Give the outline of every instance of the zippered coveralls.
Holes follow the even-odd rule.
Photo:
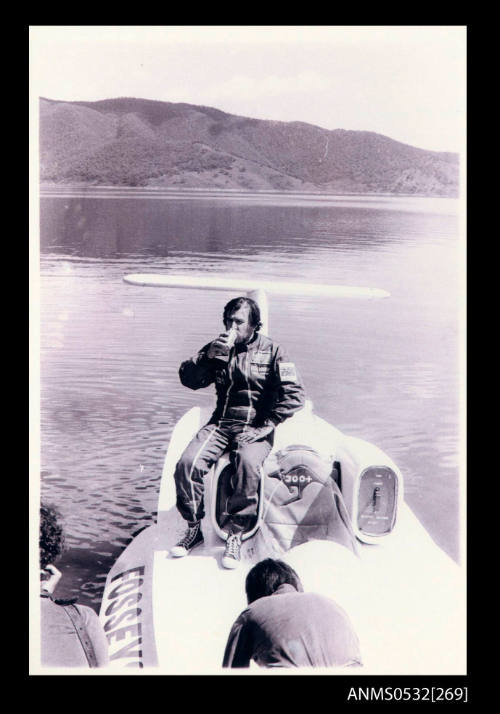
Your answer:
[[[192,389],[204,388],[215,382],[217,398],[216,407],[209,421],[194,437],[177,463],[174,476],[176,485],[177,507],[184,519],[191,522],[204,518],[204,476],[227,448],[233,469],[232,492],[227,504],[232,533],[245,531],[251,528],[257,518],[260,467],[271,450],[274,438],[274,430],[262,438],[252,443],[241,445],[234,438],[247,427],[275,426],[282,422],[304,406],[305,394],[300,376],[282,348],[267,337],[256,332],[248,343],[238,344],[231,348],[228,362],[206,356],[211,343],[204,346],[195,357],[182,363],[179,372],[181,384]]]

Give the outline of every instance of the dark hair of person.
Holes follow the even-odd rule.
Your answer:
[[[282,561],[268,558],[256,564],[248,573],[246,579],[245,586],[248,604],[250,604],[259,598],[271,595],[283,584],[291,584],[298,592],[303,592],[303,586],[296,572],[289,565]]]
[[[259,306],[253,299],[246,297],[237,297],[228,302],[224,308],[223,317],[223,321],[225,326],[230,315],[244,305],[248,305],[249,309],[249,321],[252,327],[257,331],[262,327],[261,316]]]
[[[40,527],[39,540],[40,568],[45,569],[47,565],[52,564],[63,551],[65,546],[65,541],[63,529],[58,520],[60,516],[56,509],[50,506],[42,504],[40,508]]]

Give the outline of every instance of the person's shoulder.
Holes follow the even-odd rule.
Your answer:
[[[62,598],[52,600],[48,599],[45,599],[53,605],[66,609],[69,607],[75,608],[86,624],[92,623],[99,620],[99,616],[92,607],[79,603],[77,598],[70,598],[66,599]]]
[[[266,335],[259,334],[258,350],[267,350],[276,351],[280,349],[280,345],[273,339]]]
[[[259,348],[262,347],[270,345],[275,344],[274,340],[270,337],[259,332],[258,335],[258,344]]]
[[[330,597],[316,592],[305,592],[301,593],[306,601],[313,607],[313,604],[338,615],[345,618],[347,615],[346,611],[334,600]]]
[[[249,605],[242,611],[241,611],[234,624],[240,626],[245,625],[252,620],[253,614],[253,607],[252,609],[253,603]]]
[[[99,617],[95,610],[89,606],[78,603],[74,604],[78,610],[83,618],[87,622],[91,622],[95,621],[99,619]]]

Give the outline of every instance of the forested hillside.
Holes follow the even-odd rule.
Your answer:
[[[376,133],[341,129],[329,130],[299,122],[266,121],[233,115],[209,107],[127,98],[92,102],[61,102],[48,99],[40,99],[40,178],[42,182],[100,185],[161,186],[325,191],[333,193],[358,192],[458,196],[458,155],[415,148]]]

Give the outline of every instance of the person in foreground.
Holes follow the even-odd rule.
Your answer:
[[[268,558],[256,564],[248,573],[245,584],[248,606],[238,617],[231,629],[226,646],[222,666],[236,668],[249,667],[251,659],[262,667],[345,667],[362,665],[358,638],[345,611],[329,598],[313,593],[306,593],[296,572],[285,562]]]
[[[39,544],[41,575],[41,662],[44,667],[104,667],[108,662],[108,644],[103,628],[97,615],[91,607],[75,604],[76,600],[57,600],[52,597],[62,573],[55,567],[54,562],[64,550],[64,534],[55,509],[42,504],[40,510],[40,525]]]
[[[303,386],[294,364],[290,362],[282,348],[266,336],[258,333],[262,325],[259,307],[255,301],[246,297],[238,297],[227,303],[223,313],[223,321],[226,331],[202,348],[196,356],[182,363],[179,372],[181,383],[190,389],[199,389],[215,383],[217,398],[216,408],[207,424],[203,426],[186,448],[175,469],[177,507],[188,526],[184,536],[169,552],[175,557],[181,557],[204,541],[200,523],[204,515],[204,477],[226,449],[230,449],[230,460],[233,468],[232,493],[228,500],[228,536],[222,563],[225,568],[236,568],[239,562],[242,534],[252,528],[257,519],[260,470],[273,445],[275,427],[304,406],[305,398]]]

